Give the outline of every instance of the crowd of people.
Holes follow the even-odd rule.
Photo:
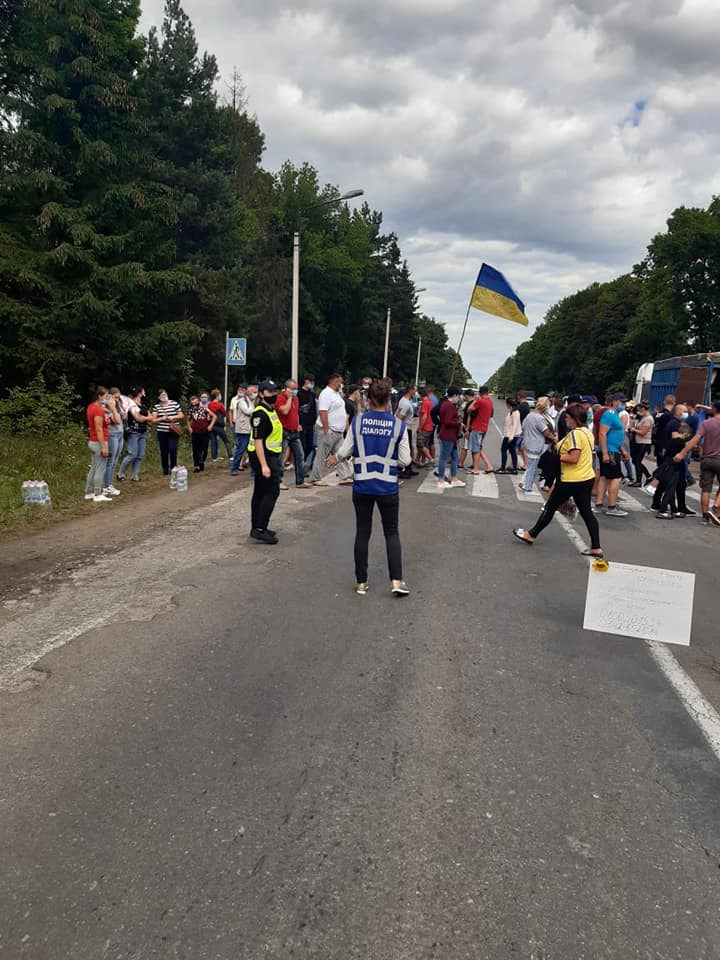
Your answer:
[[[540,493],[546,502],[532,529],[515,528],[515,537],[530,546],[558,512],[582,517],[591,539],[588,556],[603,557],[597,514],[623,519],[621,484],[642,488],[653,497],[651,506],[659,520],[671,520],[695,515],[686,500],[686,488],[696,482],[690,467],[693,456],[700,461],[702,522],[720,527],[720,488],[711,507],[713,484],[720,484],[720,401],[709,407],[680,402],[668,394],[662,408],[651,412],[646,402],[630,403],[621,393],[608,396],[603,405],[593,395],[542,396],[532,405],[523,391],[506,400],[499,468],[494,468],[484,445],[495,410],[487,386],[474,390],[450,386],[440,398],[431,384],[394,389],[390,380],[367,377],[345,391],[342,374],[333,374],[319,393],[310,374],[299,384],[289,378],[281,391],[272,380],[239,385],[227,408],[218,388],[191,396],[186,410],[162,388],[150,409],[144,388],[133,388],[126,397],[118,388],[97,387],[87,411],[88,443],[92,458],[84,497],[105,503],[121,493],[112,481],[138,480],[150,425],[156,429],[163,474],[168,475],[177,464],[178,443],[184,429],[190,435],[194,470],[203,473],[209,451],[212,462],[219,462],[222,443],[233,477],[248,468],[254,480],[250,536],[259,542],[276,544],[279,536],[268,525],[287,470],[293,470],[296,490],[327,486],[331,470],[340,485],[352,485],[357,524],[355,553],[357,593],[367,592],[367,549],[374,506],[378,505],[387,542],[389,573],[395,595],[406,596],[397,526],[397,493],[403,481],[430,467],[441,490],[466,486],[459,472],[520,475],[518,487],[527,494]]]

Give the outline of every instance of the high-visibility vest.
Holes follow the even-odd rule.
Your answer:
[[[272,425],[272,432],[263,441],[265,449],[269,452],[278,454],[282,453],[283,429],[279,418],[275,410],[270,410],[260,403],[253,411],[250,421],[254,421],[256,416],[263,414],[267,416],[270,420]],[[248,452],[255,452],[255,441],[252,435],[248,447]]]
[[[390,412],[371,410],[353,419],[352,426],[354,445],[354,489],[359,493],[378,495],[390,495],[398,493],[398,447],[407,427]]]

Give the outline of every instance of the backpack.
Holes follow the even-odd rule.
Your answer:
[[[439,400],[437,404],[433,407],[430,414],[431,418],[433,424],[436,428],[440,426],[440,410],[443,400]]]
[[[599,432],[600,420],[603,414],[611,408],[603,406],[593,413],[593,430],[595,446],[599,448]]]

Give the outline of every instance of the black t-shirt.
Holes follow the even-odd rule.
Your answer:
[[[267,409],[264,405],[260,405],[263,409],[257,408],[253,412],[251,419],[252,437],[256,439],[266,440],[273,431],[273,425]]]
[[[665,410],[657,416],[655,422],[655,443],[657,452],[662,453],[666,448],[671,431],[676,429],[679,422],[674,417],[671,410]],[[676,424],[670,429],[671,423]]]
[[[311,390],[300,389],[298,392],[299,410],[299,414],[300,422],[305,426],[313,426],[317,418],[317,402],[315,393]]]
[[[530,408],[529,404],[525,401],[524,401],[518,405],[518,410],[520,414],[520,420],[522,424],[527,416],[530,412]]]

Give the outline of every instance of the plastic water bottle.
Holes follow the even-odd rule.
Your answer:
[[[40,501],[43,505],[47,506],[51,505],[51,497],[48,484],[44,481],[40,481]]]
[[[179,466],[177,469],[177,477],[176,486],[177,492],[187,492],[188,488],[188,473],[187,468],[183,466]]]
[[[178,467],[176,466],[171,469],[170,478],[170,489],[173,490],[177,489],[177,483]]]
[[[21,491],[22,495],[23,503],[28,503],[30,499],[30,481],[22,481],[21,487]]]
[[[34,480],[30,482],[30,503],[35,504],[40,503],[40,486],[39,482]]]

